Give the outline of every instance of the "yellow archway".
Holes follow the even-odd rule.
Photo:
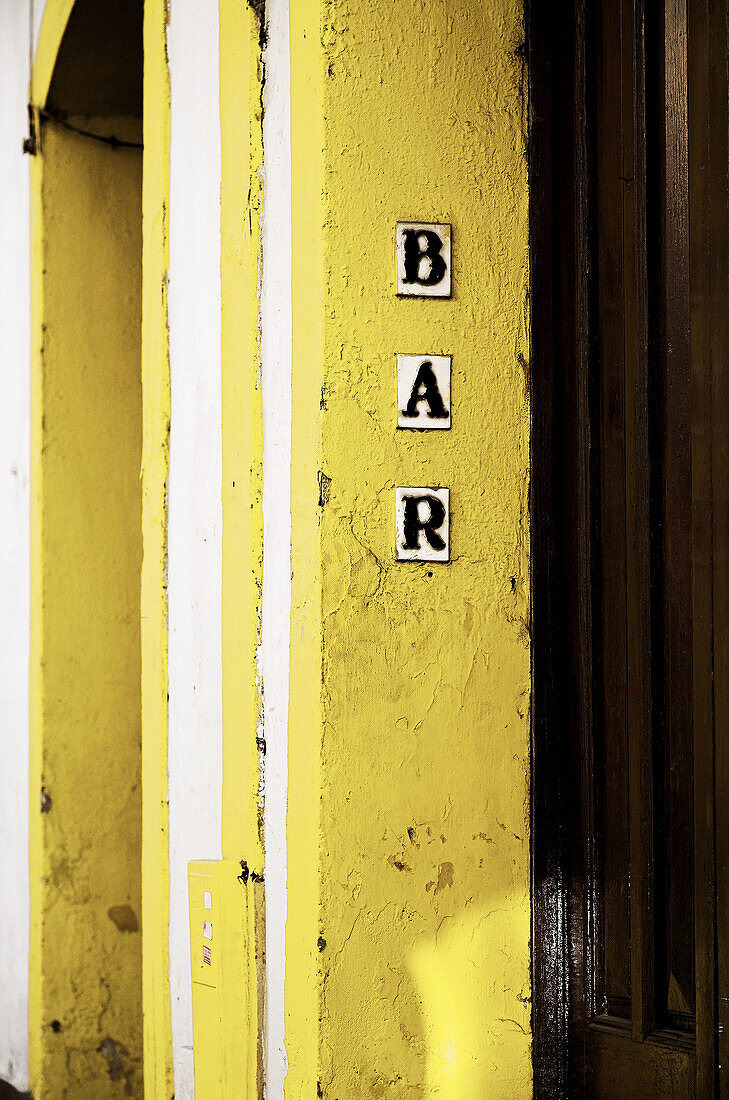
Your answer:
[[[45,107],[51,81],[64,34],[74,5],[75,0],[47,0],[40,29],[31,77],[30,96],[30,104],[37,107]]]

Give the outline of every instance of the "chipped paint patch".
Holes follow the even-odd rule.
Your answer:
[[[139,931],[139,925],[136,914],[131,906],[127,905],[109,907],[107,915],[120,932],[131,933],[135,933]]]

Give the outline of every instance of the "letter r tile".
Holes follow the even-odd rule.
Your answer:
[[[396,556],[399,561],[448,562],[450,554],[449,537],[449,489],[440,487],[396,487]]]

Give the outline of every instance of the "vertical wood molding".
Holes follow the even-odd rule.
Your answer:
[[[170,378],[167,303],[167,276],[169,264],[170,88],[167,53],[168,0],[147,0],[144,7],[144,61],[143,294],[142,344],[143,418],[142,488],[143,493],[142,642],[143,872],[143,938],[144,1070],[145,1094],[158,1100],[171,1100],[174,1093],[170,1012],[169,963],[169,857],[167,792],[168,684],[167,536],[170,415]]]

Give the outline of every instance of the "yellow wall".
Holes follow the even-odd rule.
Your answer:
[[[292,4],[294,308],[293,571],[288,849],[289,915],[287,951],[287,1096],[347,1100],[437,1095],[445,1100],[530,1095],[528,752],[530,669],[528,610],[527,184],[521,91],[522,4],[517,0],[296,1]],[[394,231],[397,220],[437,221],[453,225],[454,289],[451,301],[398,300],[394,284]],[[452,515],[452,563],[427,566],[394,562],[394,489],[398,485],[449,485]],[[452,354],[453,427],[449,432],[399,433],[395,430],[395,353]],[[320,470],[330,481],[327,504],[318,507]]]
[[[33,682],[32,816],[33,954],[31,1028],[32,1084],[35,1096],[141,1095],[141,729],[140,725],[141,397],[140,360],[141,290],[141,151],[112,148],[49,122],[43,124],[36,180],[35,320],[41,347],[34,367]],[[94,132],[138,139],[138,127],[126,120],[84,118],[71,121]]]
[[[292,486],[293,544],[287,964],[287,1096],[344,1099],[438,1095],[448,1100],[530,1095],[528,783],[529,666],[528,597],[527,195],[521,88],[522,9],[519,0],[292,1],[294,406]],[[138,860],[140,696],[139,609],[141,567],[141,711],[143,728],[145,1093],[154,1099],[171,1097],[168,950],[166,515],[169,427],[166,279],[168,257],[169,115],[165,0],[148,0],[145,9],[144,269],[111,320],[102,309],[119,298],[130,254],[139,249],[140,155],[106,148],[70,156],[82,138],[51,133],[35,177],[34,309],[43,352],[34,373],[34,600],[33,775],[52,798],[50,814],[34,813],[32,1043],[36,1095],[91,1095],[139,1088],[140,986],[122,975],[138,968],[139,933],[121,931],[108,912],[127,903],[139,918]],[[256,363],[257,170],[260,153],[257,29],[252,10],[221,3],[224,562],[224,855],[261,861],[254,726],[259,704],[254,669],[260,563],[260,406]],[[394,294],[394,222],[419,219],[452,222],[455,272],[452,301],[399,301]],[[453,354],[453,429],[431,434],[396,433],[394,360],[397,351]],[[394,486],[450,485],[453,562],[431,567],[394,563]],[[139,312],[142,300],[143,440],[139,434]],[[69,669],[79,665],[86,639],[95,660],[69,688]],[[135,356],[135,384],[106,391]],[[137,229],[109,246],[134,209]],[[326,505],[318,505],[320,473],[331,479]],[[64,351],[54,341],[53,318],[63,318]],[[65,736],[51,744],[45,733],[51,719]],[[49,177],[45,155],[54,154],[61,170]],[[102,188],[111,164],[122,182]],[[83,257],[63,278],[68,256]],[[89,351],[105,369],[89,371]]]

